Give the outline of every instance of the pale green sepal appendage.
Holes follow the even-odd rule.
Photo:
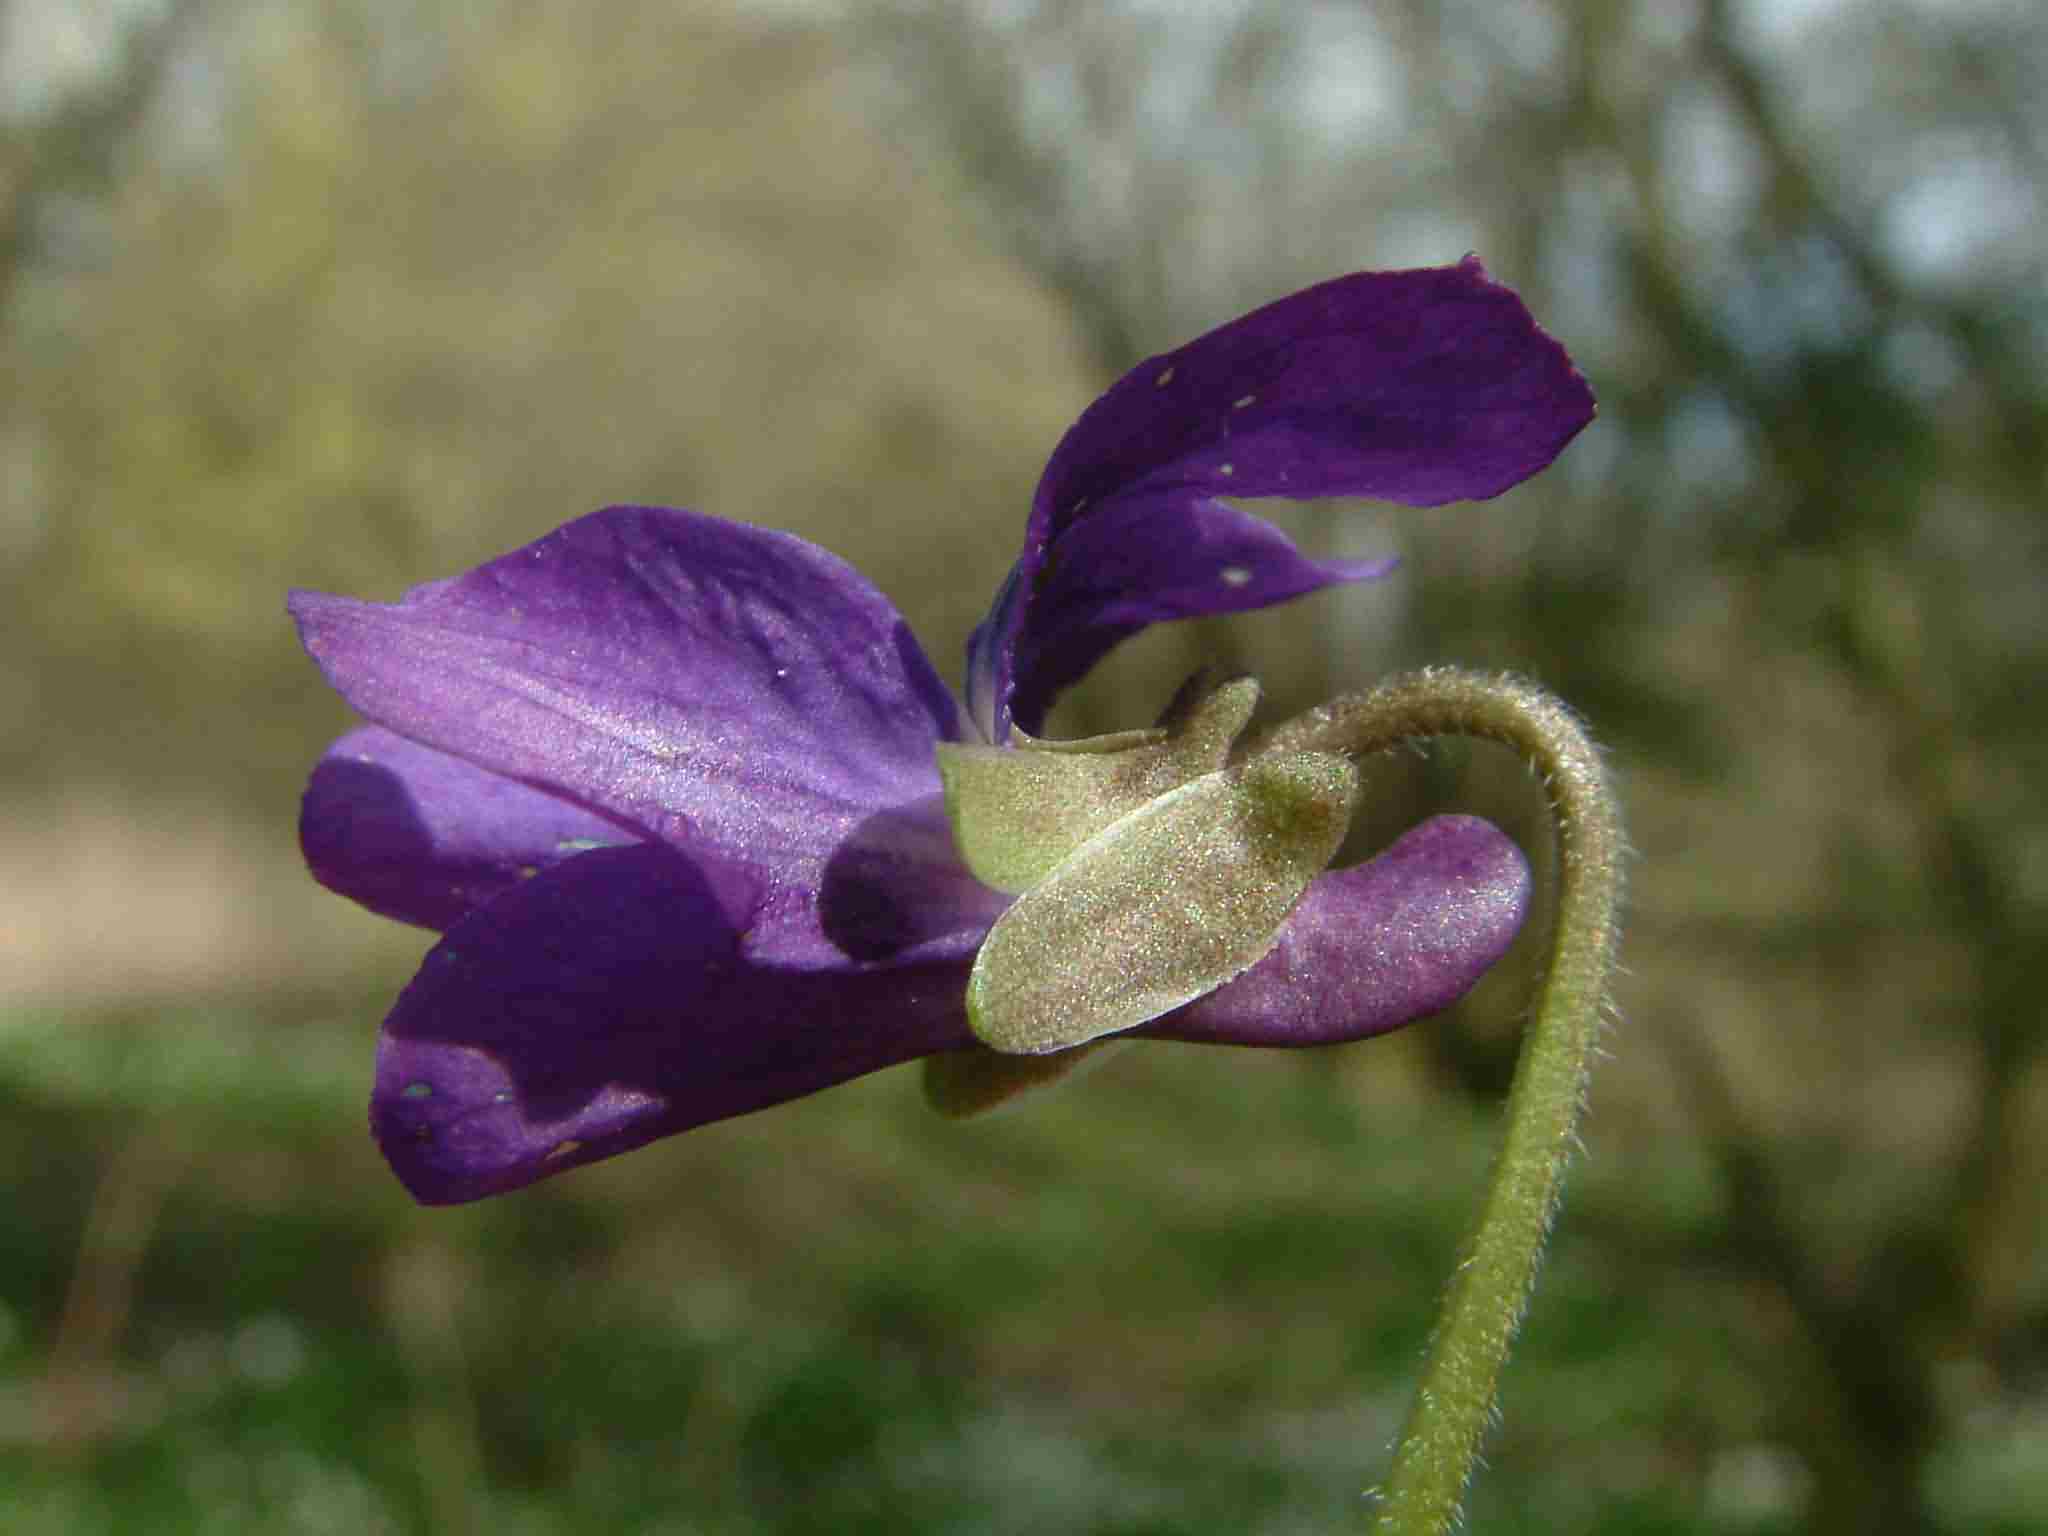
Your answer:
[[[1326,869],[1346,834],[1359,786],[1358,769],[1345,758],[1322,752],[1272,752],[1179,785],[1115,820],[1073,850],[999,918],[977,955],[967,990],[969,1022],[979,1040],[999,1051],[1025,1055],[1059,1051],[1145,1023],[1220,986],[1262,958],[1310,881]]]
[[[921,1065],[925,1101],[937,1114],[956,1120],[975,1117],[1004,1106],[1017,1097],[1066,1078],[1078,1068],[1102,1060],[1103,1054],[1126,1042],[1104,1039],[1069,1051],[1033,1056],[1000,1053],[979,1045],[926,1057]]]
[[[1202,698],[1165,727],[1065,742],[1038,741],[1018,731],[1014,745],[998,747],[941,743],[936,752],[956,848],[975,878],[998,890],[1021,893],[1048,875],[1062,860],[1099,831],[1178,786],[1222,768],[1233,740],[1249,720],[1258,698],[1257,683],[1248,678],[1228,682]]]

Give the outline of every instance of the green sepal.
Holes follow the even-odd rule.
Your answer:
[[[1169,791],[1221,768],[1257,704],[1257,682],[1241,677],[1180,708],[1164,727],[1064,742],[1039,741],[1016,731],[1014,746],[996,747],[940,743],[937,758],[956,847],[974,877],[995,889],[1016,893],[1029,889],[1096,833]]]
[[[933,1110],[950,1119],[967,1119],[999,1108],[1020,1095],[1054,1084],[1121,1042],[1105,1040],[1055,1054],[1021,1055],[1000,1053],[978,1045],[925,1058],[922,1064],[922,1084],[926,1101]]]
[[[1358,770],[1348,759],[1320,752],[1274,752],[1183,783],[1114,821],[1072,851],[1001,916],[978,951],[966,994],[970,1025],[980,1041],[1000,1052],[1034,1055],[1061,1050],[1145,1023],[1220,986],[1264,956],[1310,881],[1327,867],[1345,836],[1359,787]]]

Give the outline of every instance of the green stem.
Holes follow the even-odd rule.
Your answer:
[[[1544,775],[1557,824],[1561,868],[1552,952],[1510,1090],[1505,1132],[1481,1212],[1444,1300],[1429,1356],[1379,1508],[1376,1528],[1400,1536],[1438,1536],[1453,1529],[1493,1410],[1500,1372],[1528,1301],[1572,1153],[1615,951],[1624,846],[1618,808],[1596,751],[1576,719],[1557,699],[1519,680],[1448,669],[1428,669],[1324,706],[1280,727],[1262,747],[1348,753],[1358,758],[1418,738],[1460,734],[1497,740],[1521,752]]]

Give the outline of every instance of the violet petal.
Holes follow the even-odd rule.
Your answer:
[[[332,683],[364,717],[407,738],[627,822],[652,837],[748,870],[763,891],[748,950],[783,963],[836,967],[846,956],[825,934],[815,904],[825,862],[859,824],[938,791],[933,740],[958,736],[958,710],[897,611],[846,563],[796,537],[671,509],[617,507],[581,519],[518,551],[455,578],[418,587],[392,605],[298,591],[290,603],[305,643]]]
[[[1518,846],[1491,824],[1474,816],[1434,817],[1408,832],[1372,861],[1318,878],[1282,929],[1277,946],[1249,970],[1216,991],[1132,1033],[1141,1036],[1207,1043],[1264,1046],[1314,1046],[1352,1040],[1384,1032],[1445,1008],[1458,999],[1505,953],[1526,916],[1531,888],[1529,868]]]
[[[302,805],[299,836],[307,865],[320,883],[383,916],[440,930],[540,870],[594,847],[637,843],[638,834],[596,813],[374,726],[348,732],[331,746],[312,774]]]
[[[1129,495],[1072,528],[1042,572],[1029,623],[1019,632],[1014,662],[1017,685],[1011,701],[1015,724],[1035,732],[1056,695],[1079,680],[1116,644],[1158,621],[1255,610],[1336,584],[1374,579],[1393,569],[1395,560],[1317,561],[1302,555],[1285,533],[1264,519],[1215,498],[1190,498],[1178,491]]]
[[[751,963],[739,944],[760,892],[745,873],[687,859],[658,844],[586,852],[522,883],[459,922],[432,951],[384,1024],[371,1107],[372,1130],[401,1182],[424,1204],[454,1203],[499,1193],[680,1131],[801,1096],[876,1069],[967,1043],[964,962],[844,975],[783,970]]]
[[[1451,267],[1349,275],[1291,295],[1136,367],[1088,408],[1059,444],[1041,478],[1014,575],[971,645],[968,689],[976,718],[995,741],[1008,735],[1011,686],[1030,684],[1020,654],[1057,651],[1051,618],[1036,612],[1043,565],[1060,562],[1068,534],[1129,496],[1162,493],[1183,498],[1185,508],[1213,496],[1366,497],[1419,506],[1494,496],[1544,467],[1593,416],[1593,398],[1562,347],[1539,329],[1512,291],[1491,281],[1475,257]],[[1049,699],[1050,689],[1020,686],[1021,692]]]

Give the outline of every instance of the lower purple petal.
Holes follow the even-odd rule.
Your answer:
[[[1206,1043],[1275,1047],[1328,1045],[1381,1033],[1442,1010],[1460,998],[1508,949],[1525,919],[1532,885],[1520,848],[1489,822],[1470,816],[1441,816],[1422,823],[1366,864],[1318,877],[1281,931],[1277,946],[1253,967],[1220,989],[1136,1031],[1139,1036]]]
[[[455,1203],[509,1190],[695,1126],[789,1100],[886,1066],[969,1043],[963,1000],[968,964],[961,962],[844,974],[784,971],[748,962],[740,942],[761,893],[750,877],[653,845],[587,852],[514,887],[460,921],[432,951],[384,1024],[371,1107],[372,1131],[401,1182],[424,1204]]]

